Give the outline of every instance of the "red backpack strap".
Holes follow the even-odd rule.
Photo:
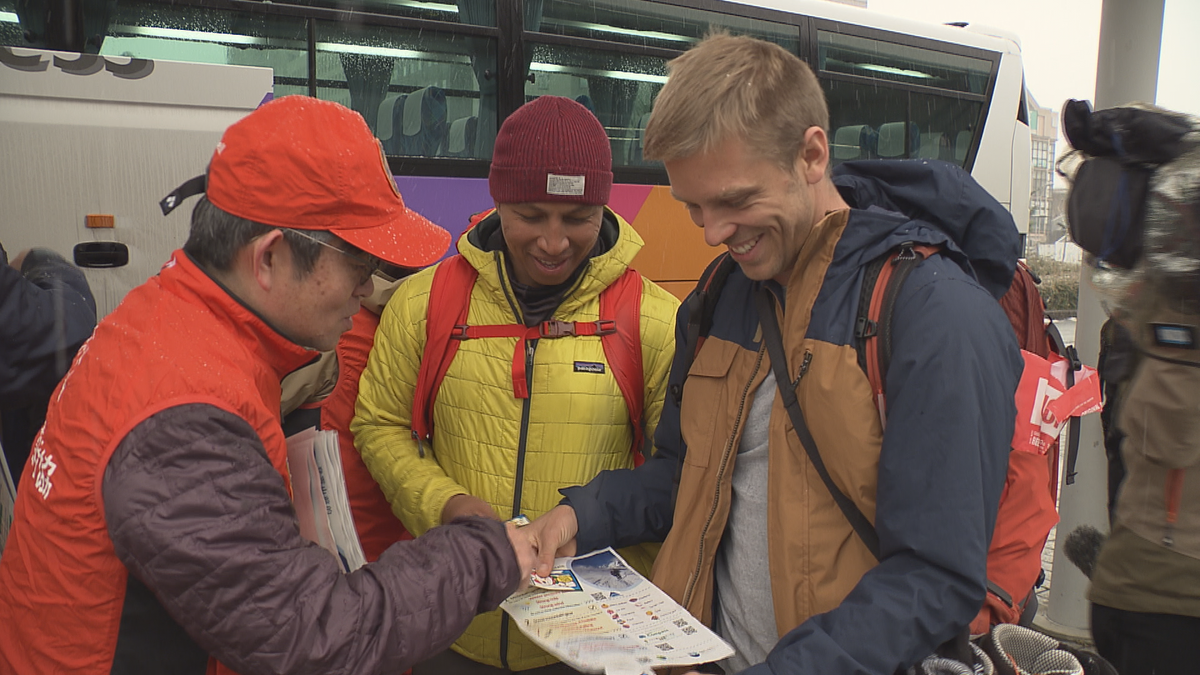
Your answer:
[[[1007,292],[998,300],[1013,328],[1020,348],[1045,359],[1050,357],[1051,345],[1046,332],[1044,304],[1038,289],[1038,282],[1035,276],[1023,262],[1018,259],[1013,279]]]
[[[420,364],[412,411],[412,431],[422,457],[424,453],[421,443],[428,441],[432,435],[434,403],[441,383],[458,349],[460,340],[450,338],[455,327],[466,323],[471,292],[478,274],[475,268],[459,254],[445,260],[435,268],[426,311],[426,341]],[[444,308],[461,308],[457,313]]]
[[[644,388],[640,328],[642,278],[636,271],[628,270],[600,294],[600,319],[595,322],[565,322],[552,320],[530,327],[519,324],[467,326],[470,296],[477,274],[475,268],[459,255],[444,261],[435,269],[426,312],[426,342],[420,365],[412,412],[412,431],[423,457],[422,442],[427,442],[432,436],[434,403],[440,386],[462,340],[498,337],[517,337],[513,361],[514,397],[528,398],[524,352],[528,339],[599,335],[607,360],[628,407],[634,438],[632,450],[637,464],[644,460],[641,451],[644,440]],[[461,307],[458,313],[434,310],[443,307]]]
[[[497,210],[494,207],[475,214],[470,217],[466,232],[477,226],[481,222],[491,215]]]
[[[922,261],[941,249],[936,246],[905,243],[881,257],[882,263],[868,266],[863,284],[874,282],[870,290],[869,302],[860,304],[860,315],[856,328],[856,335],[859,339],[860,358],[865,358],[864,366],[869,380],[880,417],[881,425],[886,426],[886,373],[890,364],[891,348],[891,321],[899,291],[908,274]],[[876,268],[878,272],[874,279],[868,278]]]
[[[601,343],[612,373],[625,400],[633,430],[632,450],[635,466],[644,462],[644,379],[640,329],[640,313],[643,284],[641,275],[632,269],[627,269],[623,275],[600,294],[599,321],[615,320],[616,332],[601,334]]]

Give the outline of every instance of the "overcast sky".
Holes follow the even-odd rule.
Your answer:
[[[868,0],[869,10],[932,23],[965,21],[994,26],[1020,36],[1028,89],[1041,106],[1052,108],[1059,115],[1064,101],[1070,98],[1094,100],[1101,6],[1101,0]],[[1196,74],[1200,61],[1200,0],[1166,0],[1156,103],[1160,106],[1200,116],[1200,77]],[[1065,141],[1060,138],[1059,152],[1066,146]]]

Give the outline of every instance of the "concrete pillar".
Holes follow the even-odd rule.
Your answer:
[[[1089,609],[1086,597],[1088,579],[1064,556],[1062,544],[1070,532],[1080,525],[1088,524],[1107,532],[1107,467],[1099,415],[1082,418],[1076,479],[1073,485],[1060,485],[1060,522],[1057,529],[1048,607],[1037,623],[1043,630],[1068,637],[1089,638]],[[1104,0],[1101,19],[1096,87],[1093,109],[1103,109],[1138,101],[1155,102],[1165,0]],[[1106,316],[1093,289],[1089,286],[1087,269],[1085,265],[1081,270],[1080,291],[1075,345],[1084,364],[1096,367],[1099,349],[1099,330]]]

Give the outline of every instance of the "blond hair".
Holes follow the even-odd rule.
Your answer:
[[[656,99],[645,133],[643,156],[649,159],[671,161],[710,151],[728,138],[740,138],[747,142],[750,150],[790,171],[803,144],[806,130],[816,125],[828,132],[829,116],[825,97],[813,72],[802,60],[776,44],[744,36],[733,36],[723,32],[711,34],[693,48],[669,63],[669,78]]]

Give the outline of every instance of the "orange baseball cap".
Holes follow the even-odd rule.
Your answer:
[[[211,158],[204,190],[213,205],[233,215],[266,225],[305,230],[324,230],[385,261],[411,269],[436,262],[447,250],[451,237],[447,231],[406,207],[384,159],[382,148],[359,113],[336,103],[294,94],[269,101],[227,129]],[[177,191],[167,198],[173,208],[183,196]]]

